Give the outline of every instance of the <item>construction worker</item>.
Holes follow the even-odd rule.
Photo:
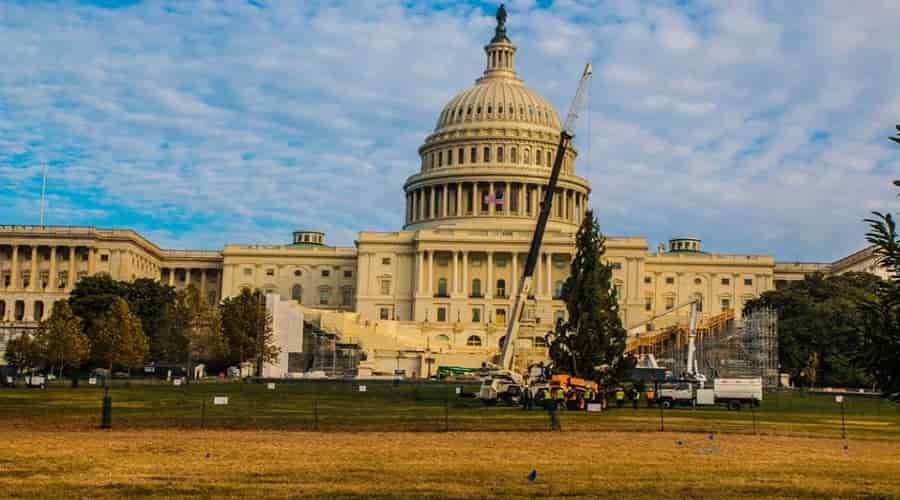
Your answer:
[[[552,401],[551,394],[549,388],[545,386],[540,389],[539,395],[541,402],[545,409],[548,409]]]
[[[561,407],[565,407],[565,392],[561,385],[557,385],[555,389],[554,399],[555,399],[557,410]]]
[[[531,393],[528,387],[524,387],[522,393],[521,399],[520,401],[522,406],[522,410],[525,411],[530,410],[532,405],[531,397]]]
[[[625,397],[625,393],[624,389],[620,386],[616,390],[615,394],[616,402],[618,408],[622,408],[624,404]]]
[[[640,397],[640,392],[637,388],[633,387],[631,390],[631,396],[634,410],[638,409],[638,405]]]
[[[655,398],[655,391],[653,387],[649,387],[646,391],[647,407],[650,408],[654,404]]]
[[[593,392],[590,386],[587,386],[583,394],[584,409],[587,410],[587,406],[592,402],[593,398],[594,397]]]

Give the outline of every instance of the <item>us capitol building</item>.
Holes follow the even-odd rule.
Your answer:
[[[560,119],[552,105],[524,84],[515,71],[516,50],[501,22],[486,49],[486,67],[482,76],[448,103],[438,117],[435,128],[419,149],[420,169],[403,183],[407,211],[402,229],[394,232],[360,231],[354,247],[329,247],[321,231],[296,231],[287,245],[227,245],[219,251],[164,250],[132,230],[61,226],[0,226],[0,351],[10,336],[48,317],[53,302],[66,298],[79,278],[104,273],[117,280],[154,279],[181,289],[192,283],[213,304],[246,288],[260,288],[341,336],[366,348],[377,372],[382,357],[385,371],[396,364],[427,375],[424,364],[472,365],[497,350],[527,252],[560,133]],[[869,249],[834,263],[777,263],[772,256],[716,254],[704,251],[698,238],[675,238],[652,250],[642,237],[608,237],[605,258],[612,266],[624,324],[629,327],[691,299],[700,299],[704,316],[734,309],[738,318],[744,302],[808,272],[878,271]],[[589,202],[590,184],[576,173],[577,150],[567,149],[536,274],[535,299],[525,313],[518,352],[545,355],[544,335],[566,311],[559,295],[574,254],[574,237]]]

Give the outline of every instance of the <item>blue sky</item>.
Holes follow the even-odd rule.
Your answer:
[[[492,35],[494,4],[482,2],[346,1],[0,1],[0,224],[37,224],[41,165],[49,164],[47,223],[134,228],[164,247],[217,249],[225,243],[285,243],[295,227],[326,230],[330,244],[351,244],[358,230],[396,230],[403,224],[402,182],[419,167],[416,149],[431,130],[443,105],[483,71],[483,46]],[[519,48],[517,66],[520,76],[564,113],[585,60],[594,61],[595,79],[576,143],[581,152],[576,169],[593,184],[592,204],[607,235],[644,235],[652,246],[674,235],[694,235],[715,252],[773,254],[781,260],[832,260],[862,247],[868,211],[900,209],[890,179],[900,177],[900,150],[885,139],[900,120],[900,70],[895,31],[900,22],[900,2],[887,0],[799,2],[759,1],[520,0],[507,2],[509,35]]]

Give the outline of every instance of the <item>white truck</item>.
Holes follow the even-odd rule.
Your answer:
[[[670,408],[680,405],[688,406],[695,405],[699,406],[726,405],[729,410],[740,410],[745,405],[759,406],[763,397],[762,378],[719,378],[714,380],[712,388],[703,388],[703,384],[696,384],[689,381],[684,381],[673,383],[665,383],[660,385],[657,400],[664,408]]]
[[[727,404],[728,410],[740,410],[743,405],[751,405],[755,407],[759,406],[763,398],[762,378],[716,378],[713,384],[714,404]]]

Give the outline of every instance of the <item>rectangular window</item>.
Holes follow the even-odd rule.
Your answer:
[[[391,265],[391,258],[389,257],[386,257],[382,258],[382,265]]]
[[[391,281],[386,279],[382,279],[380,283],[381,294],[384,295],[390,295],[391,293]]]
[[[244,275],[246,276],[250,276],[254,273],[253,272],[252,268],[244,268],[243,271]]]
[[[322,270],[321,273],[321,277],[329,277],[330,275],[330,270]]]
[[[320,305],[328,305],[330,301],[330,291],[326,288],[324,288],[319,291],[319,301]]]
[[[345,270],[344,273],[344,278],[352,278],[353,276],[353,271],[351,270]]]
[[[481,321],[481,309],[479,308],[473,308],[472,311],[472,323],[480,323]]]
[[[674,297],[666,297],[666,303],[665,301],[666,309],[667,310],[671,310],[674,306]]]
[[[728,278],[721,278],[721,285],[730,285],[730,279]]]
[[[645,276],[643,279],[644,283],[647,284],[651,284],[652,282],[652,278],[649,276]]]
[[[674,284],[674,277],[666,277],[665,281],[667,285],[668,284]]]
[[[747,286],[752,286],[753,284],[753,279],[751,278],[744,278],[744,285]]]
[[[102,254],[100,257],[101,262],[108,262],[109,260],[109,255],[107,254]]]
[[[379,316],[381,320],[389,320],[390,318],[390,309],[386,307],[383,307],[379,309]]]
[[[721,309],[723,310],[727,310],[731,308],[730,299],[725,298],[727,299],[721,299]]]
[[[352,301],[353,289],[349,287],[342,288],[342,306],[352,306]]]
[[[275,270],[273,269],[267,269],[266,271],[266,275],[269,276],[274,276],[275,274]]]
[[[446,322],[447,320],[447,309],[444,307],[439,307],[437,310],[437,321],[440,322]]]
[[[649,298],[649,297],[645,299],[645,311],[652,311],[652,298]]]

